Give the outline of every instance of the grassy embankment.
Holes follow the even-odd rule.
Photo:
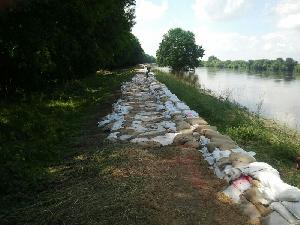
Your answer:
[[[212,125],[217,126],[219,131],[230,136],[244,149],[250,151],[254,151],[257,153],[256,158],[260,161],[267,162],[279,170],[284,180],[291,184],[300,187],[300,174],[295,168],[295,158],[300,151],[300,136],[297,132],[277,124],[269,120],[263,119],[256,115],[249,112],[238,105],[211,95],[203,90],[201,90],[189,83],[173,75],[159,71],[156,71],[157,78],[160,82],[165,83],[170,90],[197,112]]]
[[[0,171],[0,215],[14,210],[12,209],[24,206],[35,200],[36,194],[50,188],[50,183],[54,180],[60,172],[53,168],[58,165],[65,165],[67,159],[83,151],[89,151],[88,146],[81,146],[81,142],[91,130],[97,129],[97,117],[101,116],[111,110],[111,104],[119,90],[122,82],[129,79],[133,74],[128,71],[105,74],[100,74],[81,80],[73,81],[65,85],[58,87],[54,93],[50,94],[37,94],[22,100],[11,102],[1,102],[0,111],[0,148],[1,152],[0,161],[1,166]],[[90,128],[86,128],[89,124]]]

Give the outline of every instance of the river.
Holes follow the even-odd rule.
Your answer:
[[[198,78],[198,82],[202,88],[212,91],[215,95],[224,97],[236,102],[252,111],[257,113],[266,118],[272,119],[282,124],[300,131],[300,76],[294,76],[290,74],[281,73],[277,74],[273,73],[256,73],[250,72],[222,69],[204,68],[202,67],[195,70],[195,74]]]

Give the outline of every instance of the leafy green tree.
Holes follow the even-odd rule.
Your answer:
[[[156,58],[150,55],[146,54],[145,54],[144,58],[145,56],[144,61],[146,63],[156,63]]]
[[[138,61],[142,58],[144,53],[141,48],[130,33],[131,29],[134,24],[134,12],[135,0],[112,0],[108,1],[82,0],[63,1],[55,0],[6,0],[0,6],[0,67],[1,71],[0,82],[0,95],[9,96],[16,92],[20,93],[49,88],[57,83],[86,76],[93,73],[100,68],[109,68],[133,63],[139,53]],[[124,54],[124,48],[129,45],[130,55]],[[116,55],[124,58],[116,60]]]
[[[199,59],[203,57],[204,53],[202,46],[198,46],[195,42],[195,38],[193,33],[189,31],[185,31],[180,28],[176,28],[174,29],[170,29],[167,34],[165,34],[162,41],[159,46],[159,48],[156,54],[157,58],[157,63],[161,66],[170,66],[173,70],[178,71],[185,70],[185,69],[198,67],[200,62]]]

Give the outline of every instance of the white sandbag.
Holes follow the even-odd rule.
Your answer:
[[[142,121],[132,121],[131,128],[140,133],[142,133],[146,131],[148,131],[148,129],[146,127],[142,126]]]
[[[299,220],[300,220],[300,202],[291,202],[283,201],[282,203],[289,211],[290,212]]]
[[[200,144],[204,146],[205,146],[211,141],[209,139],[204,136],[201,136],[200,139]]]
[[[286,220],[277,212],[275,211],[273,212],[267,216],[263,218],[262,217],[261,223],[262,221],[262,225],[290,225],[287,220]]]
[[[282,192],[277,195],[277,197],[278,201],[282,201],[295,202],[299,202],[300,200],[300,190],[297,188],[293,188],[291,189],[287,189],[287,190]]]
[[[164,146],[169,145],[173,143],[174,139],[179,133],[168,133],[162,136],[158,136],[151,139],[152,140],[156,142],[158,142],[162,145]]]
[[[120,119],[113,123],[113,125],[111,129],[113,131],[118,130],[124,127],[122,126],[125,120],[124,121],[124,116],[121,116]]]
[[[99,122],[98,123],[98,127],[102,127],[105,126],[105,125],[110,123],[111,121],[107,119],[105,119]]]
[[[214,157],[210,156],[204,158],[208,163],[209,165],[213,165],[215,162]]]
[[[122,141],[126,141],[132,137],[132,135],[122,135],[118,138]]]
[[[270,208],[277,212],[278,213],[286,220],[290,223],[288,224],[299,224],[300,222],[300,221],[295,218],[287,209],[285,206],[284,206],[279,202],[274,202],[270,204]]]
[[[130,142],[135,143],[145,142],[149,142],[151,140],[147,138],[133,138],[135,139],[130,140]]]
[[[190,110],[190,109],[185,103],[181,102],[176,102],[176,107],[181,110]]]
[[[229,150],[221,151],[220,149],[216,148],[212,153],[212,154],[216,161],[220,160],[220,159],[225,157],[229,157],[231,153]]]
[[[256,153],[252,151],[249,151],[249,152],[242,149],[243,148],[238,147],[238,148],[233,149],[230,151],[237,153],[242,153],[247,154],[253,157],[257,154]]]
[[[174,122],[168,121],[164,121],[159,124],[161,125],[165,128],[170,130],[171,131],[176,132],[176,124]]]
[[[240,177],[242,173],[241,170],[237,169],[239,168],[232,168],[234,167],[228,169],[224,169],[224,173],[225,173],[224,179],[228,182],[235,180]]]
[[[231,185],[227,187],[222,193],[223,193],[228,197],[235,203],[239,203],[240,201],[240,195],[243,193],[233,185]]]
[[[247,166],[239,167],[239,168],[243,174],[248,175],[260,181],[262,187],[258,187],[259,190],[263,195],[265,199],[270,201],[270,202],[274,201],[278,201],[278,195],[283,192],[293,188],[296,188],[292,186],[283,182],[280,177],[278,171],[266,163],[258,162],[253,162],[255,163],[251,163]]]
[[[189,118],[199,118],[199,114],[193,110],[184,110],[183,112],[186,117]]]
[[[223,171],[221,170],[220,169],[215,163],[213,166],[215,175],[220,179],[223,179],[225,175]]]
[[[250,188],[251,188],[251,186],[250,182],[251,178],[248,176],[242,176],[232,182],[232,185],[242,192],[242,193]]]
[[[117,140],[118,139],[117,135],[121,132],[113,132],[115,133],[110,133],[108,137],[107,138],[108,140],[113,141]]]

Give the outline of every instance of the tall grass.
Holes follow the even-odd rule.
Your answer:
[[[212,125],[217,126],[219,131],[230,136],[242,147],[246,150],[256,151],[256,158],[261,161],[267,162],[279,170],[284,180],[296,186],[300,187],[300,174],[295,168],[295,158],[298,154],[300,150],[300,136],[297,132],[277,124],[275,122],[261,118],[257,115],[251,113],[239,105],[217,97],[212,95],[206,91],[202,90],[187,82],[183,82],[178,78],[172,74],[156,71],[157,78],[160,82],[165,83],[170,90],[189,105],[192,109],[196,111]]]
[[[97,105],[98,107],[107,103],[111,104],[112,97],[117,90],[119,90],[122,82],[128,80],[133,74],[129,72],[117,72],[106,75],[98,74],[82,80],[73,81],[63,86],[59,87],[53,93],[36,94],[26,98],[17,102],[0,102],[0,166],[0,205],[9,210],[10,205],[22,204],[32,197],[35,192],[42,189],[46,185],[50,175],[48,167],[59,163],[67,157],[74,153],[77,139],[83,131],[82,129],[89,118],[97,113],[92,111]]]

